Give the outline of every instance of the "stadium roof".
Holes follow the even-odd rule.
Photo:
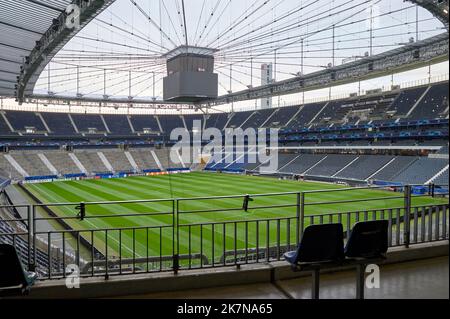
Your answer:
[[[17,76],[19,76],[21,66],[25,61],[25,57],[29,56],[36,45],[36,41],[39,41],[52,24],[52,21],[58,17],[72,1],[70,0],[53,0],[41,1],[19,0],[2,0],[0,3],[0,95],[13,96],[17,82]]]
[[[87,1],[79,0],[3,0],[0,3],[0,95],[9,96],[16,96],[21,93],[32,94],[35,82],[48,62],[62,47],[69,40],[79,31],[75,28],[70,32],[63,25],[67,16],[66,9],[70,4],[75,4],[81,7],[81,28],[100,12],[115,0],[93,0]]]
[[[35,92],[35,86],[42,72],[48,63],[63,46],[76,35],[79,30],[69,31],[65,27],[60,27],[65,21],[66,14],[63,12],[70,3],[82,4],[88,8],[81,13],[81,29],[116,0],[2,0],[0,4],[0,96],[16,96],[21,103],[25,98],[43,96],[42,92]],[[203,101],[203,105],[214,105],[235,101],[258,98],[269,95],[286,94],[306,89],[305,85],[298,86],[299,76],[283,80],[274,79],[277,83],[272,83],[269,90],[265,87],[256,87],[252,85],[252,90],[233,90],[232,94],[224,94],[216,101]],[[248,63],[253,63],[253,57],[256,58],[262,54],[258,53],[254,56],[241,58],[240,50],[245,50],[245,42],[240,49],[230,49],[231,55],[223,53],[219,57],[223,77],[230,77],[230,89],[232,81],[246,84],[225,71],[227,66],[226,57],[230,59],[228,63],[237,67],[233,74],[249,73],[240,71],[249,67]],[[333,68],[304,74],[311,78],[315,75],[328,74],[333,69],[337,72],[342,72],[350,67],[362,64],[372,59],[379,60],[387,55],[391,56],[395,52],[406,57],[405,51],[413,51],[420,46],[431,46],[427,41],[420,41],[416,39],[415,43],[395,50],[389,50],[381,54],[375,54],[369,59],[364,59],[355,63],[350,63]],[[416,3],[429,11],[448,28],[448,0],[443,1],[427,0],[409,0],[409,2]],[[142,61],[138,68],[144,73],[148,73],[144,67],[148,64],[155,75],[156,62],[147,62],[146,58],[151,59],[151,55],[134,54],[136,61]],[[145,39],[140,35],[136,35],[133,28],[127,30],[118,25],[102,20],[98,23],[107,23],[103,26],[131,35],[140,37],[139,41]],[[90,69],[86,67],[85,75],[80,78],[88,81],[99,77],[94,72],[106,72],[107,67],[101,68],[94,66]],[[83,100],[89,98],[94,101],[109,102],[114,102],[114,94],[107,100],[87,94],[81,94]],[[131,53],[125,50],[126,44],[108,42],[116,46],[121,45],[128,54],[120,57],[121,68],[127,71],[122,60],[131,58]],[[442,40],[441,43],[446,42],[447,50],[446,54],[435,54],[441,58],[445,58],[448,53],[448,39],[441,40],[446,34],[435,37],[430,37],[431,41]],[[136,2],[131,1],[142,13],[145,18],[154,24],[155,22]],[[237,24],[243,24],[247,17],[251,11],[243,13],[237,20]],[[107,61],[116,58],[109,52],[110,57],[101,57],[108,67],[114,64]],[[148,100],[144,94],[142,98],[143,102],[160,103],[153,93],[153,100]],[[428,51],[422,50],[420,61],[424,61]],[[87,40],[108,43],[105,39],[92,38]],[[173,43],[173,36],[164,34],[161,35],[161,41],[165,36]],[[265,3],[259,7],[250,7],[247,9],[257,11],[264,7]],[[262,46],[264,50],[267,44],[262,40],[254,46]],[[182,46],[172,50],[163,50],[168,54],[175,53]],[[72,56],[68,53],[60,58],[69,61]],[[286,17],[304,8],[299,8],[286,14]],[[224,34],[230,33],[232,28],[223,29]],[[408,65],[413,67],[418,65],[415,63],[405,63],[404,66]],[[280,65],[284,64],[280,62],[276,72],[282,73]],[[68,96],[68,100],[80,98],[76,96]],[[282,20],[281,16],[271,22],[274,23]],[[74,70],[72,65],[67,64],[65,68]],[[47,98],[52,98],[52,94],[49,89]],[[281,33],[285,27],[281,24],[279,28]],[[134,79],[140,79],[143,75],[138,74]],[[275,57],[281,55],[280,51],[275,53]],[[62,94],[54,98],[67,97]],[[190,48],[197,47],[197,43],[193,46],[187,46]],[[149,81],[144,79],[138,83]],[[186,27],[186,23],[181,23],[182,26]],[[161,53],[156,57],[161,59]],[[64,79],[55,82],[65,82]],[[140,100],[137,95],[134,100]],[[264,38],[268,37],[263,32]],[[228,34],[225,38],[232,36]],[[183,34],[186,39],[187,34]],[[114,84],[109,87],[118,85]]]
[[[449,1],[447,0],[407,0],[413,3],[415,3],[423,7],[429,11],[439,20],[446,26],[447,30],[449,30]]]
[[[214,100],[200,102],[212,105],[216,105],[271,96],[293,93],[349,83],[359,80],[369,79],[390,74],[394,72],[400,72],[426,65],[430,63],[436,63],[444,61],[448,59],[448,48],[449,44],[448,33],[446,32],[430,38],[416,42],[372,56],[369,56],[359,60],[309,74],[253,88],[247,90],[220,96]]]

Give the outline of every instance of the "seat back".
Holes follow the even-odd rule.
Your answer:
[[[336,261],[344,258],[343,245],[343,229],[342,224],[337,224],[309,225],[304,231],[297,254],[297,262],[313,262]]]
[[[388,244],[388,220],[379,220],[377,221],[373,221],[359,222],[355,224],[351,232],[351,234],[347,242],[345,249],[345,255],[348,257],[372,258],[381,257],[387,252]]]
[[[0,289],[19,286],[26,285],[26,281],[24,271],[16,250],[13,245],[4,244],[0,244]]]

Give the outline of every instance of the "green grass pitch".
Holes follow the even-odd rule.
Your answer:
[[[180,254],[201,253],[218,262],[224,251],[247,248],[283,245],[296,245],[296,207],[282,207],[262,209],[253,209],[257,206],[296,204],[296,195],[272,195],[265,197],[257,197],[250,204],[248,213],[242,210],[221,212],[221,209],[242,207],[242,198],[232,199],[196,200],[179,202],[179,211],[205,210],[209,209],[220,210],[212,212],[179,213],[179,238],[174,238],[178,242]],[[181,174],[129,178],[57,182],[37,184],[27,184],[26,187],[44,203],[69,202],[88,202],[199,197],[250,194],[262,194],[319,190],[331,190],[343,187],[338,185],[309,182],[298,182],[265,177],[196,172]],[[167,255],[173,255],[173,238],[172,227],[163,228],[108,231],[107,240],[105,232],[96,232],[94,236],[95,247],[104,253],[108,250],[108,256],[127,258],[134,256],[139,257]],[[380,209],[403,206],[403,199],[393,199],[403,194],[379,190],[355,190],[348,191],[305,194],[305,226],[310,223],[310,216],[320,214],[335,212],[348,212],[364,210],[375,210],[376,218],[381,218]],[[173,217],[169,215],[139,216],[146,212],[170,212],[173,204],[169,202],[156,203],[142,203],[103,205],[87,205],[87,216],[95,216],[125,214],[136,214],[136,216],[88,219],[84,221],[66,220],[75,229],[97,229],[130,228],[144,226],[172,225]],[[65,207],[50,207],[57,215],[67,217],[77,215],[73,205]],[[445,203],[445,200],[425,197],[413,198],[413,207],[433,203]],[[356,203],[322,204],[308,205],[317,202],[350,200],[355,199],[364,200]],[[81,232],[82,236],[90,241],[90,232]],[[382,200],[370,200],[378,197],[388,197]],[[222,221],[240,221],[236,223],[231,222],[224,225]],[[342,223],[347,224],[346,216],[343,216]],[[356,222],[353,214],[349,223]],[[217,223],[200,226],[199,223]],[[263,221],[268,218],[281,220]],[[122,245],[120,249],[118,244],[121,239]]]

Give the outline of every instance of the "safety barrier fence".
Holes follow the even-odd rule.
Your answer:
[[[81,203],[41,203],[30,205],[1,205],[0,212],[15,210],[15,217],[0,219],[0,241],[15,245],[24,262],[29,269],[37,271],[41,280],[61,278],[73,275],[74,271],[82,277],[106,276],[167,271],[176,272],[187,269],[220,267],[281,260],[284,252],[295,249],[306,226],[314,224],[342,223],[344,227],[344,238],[348,238],[354,224],[361,221],[385,219],[389,221],[389,246],[409,246],[415,244],[449,239],[449,210],[448,193],[436,194],[431,186],[426,194],[414,195],[412,191],[414,185],[402,186],[393,185],[387,190],[386,186],[359,187],[310,191],[246,195]]]

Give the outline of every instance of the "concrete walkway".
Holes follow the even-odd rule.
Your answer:
[[[365,289],[366,299],[426,299],[430,298],[443,299],[449,299],[449,256],[381,266],[380,273],[380,289]],[[297,298],[306,299],[310,298],[310,277],[278,281],[276,284],[266,283],[191,290],[174,292],[158,293],[134,296],[128,296],[125,298],[140,298],[209,299],[219,299],[236,298],[274,299]],[[321,282],[320,299],[351,299],[355,297],[355,273],[350,270],[337,273],[325,274],[321,276]]]
[[[30,198],[16,185],[10,185],[6,190],[12,202],[16,205],[20,205],[25,204],[25,205],[34,204],[31,198]],[[51,223],[48,221],[42,220],[36,223],[36,231],[44,232],[58,230],[64,229],[60,225],[55,222]],[[27,219],[27,208],[23,207],[24,208],[17,208],[18,213],[20,214],[22,218]],[[36,211],[36,217],[40,218],[49,216],[39,208]]]

